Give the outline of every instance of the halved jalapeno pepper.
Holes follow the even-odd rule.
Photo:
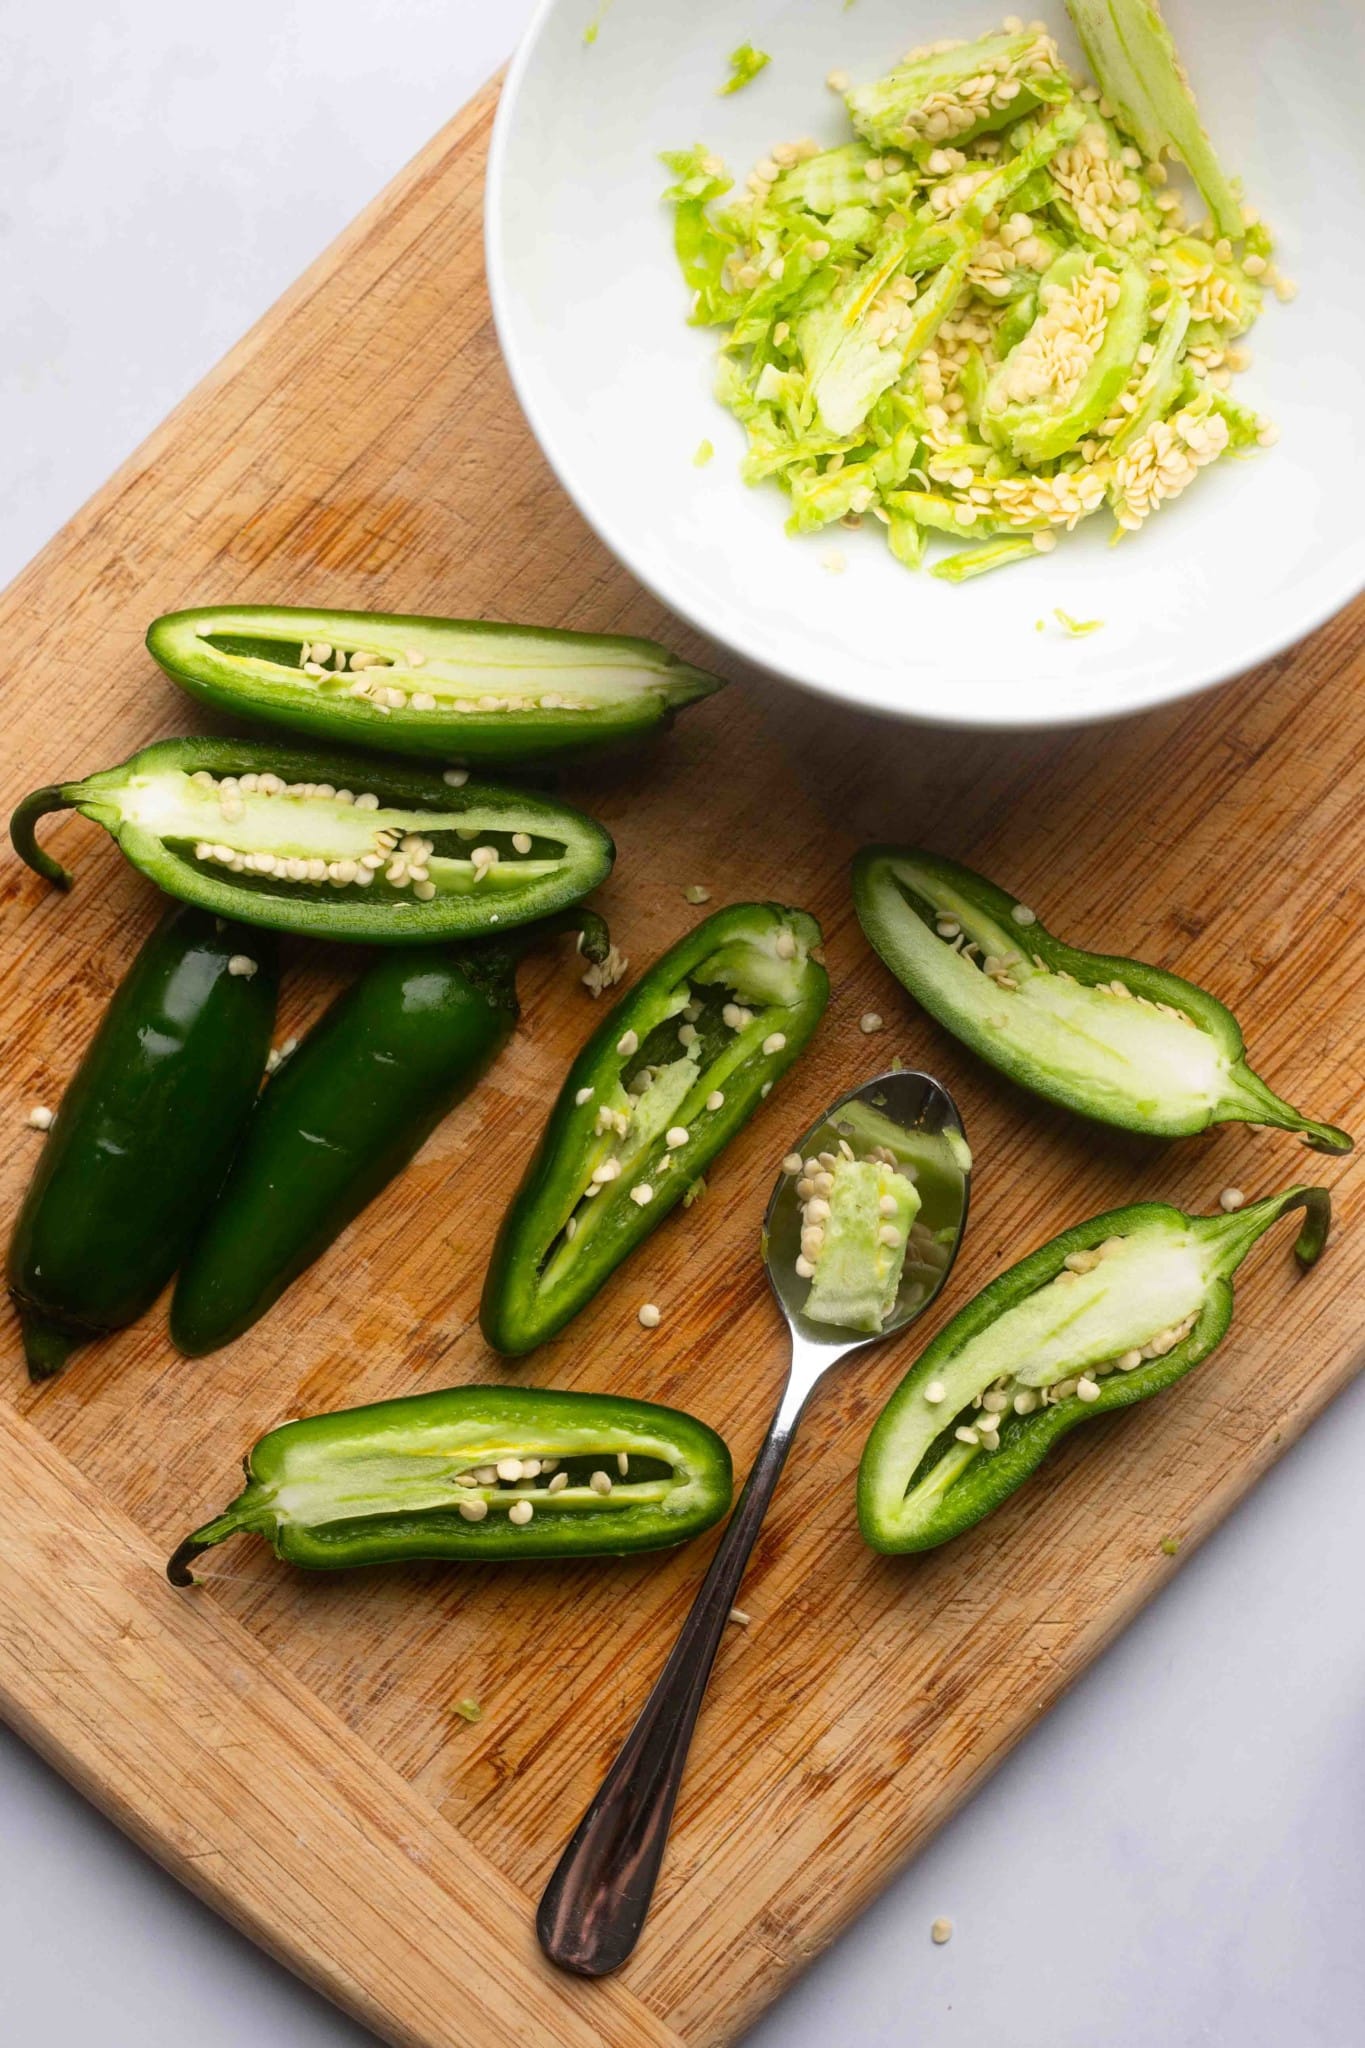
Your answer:
[[[771,905],[742,903],[712,914],[658,960],[608,1015],[573,1064],[497,1240],[484,1292],[480,1318],[489,1343],[506,1354],[523,1353],[552,1336],[596,1293],[613,1270],[678,1202],[805,1046],[826,1007],[829,978],[812,956],[821,928],[807,913]]]
[[[431,617],[257,606],[223,606],[175,612],[156,619],[147,634],[147,648],[167,673],[192,695],[227,713],[386,752],[482,764],[546,759],[640,736],[667,722],[676,710],[722,687],[722,680],[691,667],[651,640]]]
[[[176,908],[153,931],[122,980],[66,1091],[11,1237],[6,1281],[21,1321],[30,1374],[37,1380],[58,1373],[73,1347],[138,1319],[171,1278],[198,1222],[212,1200],[252,1108],[269,1048],[279,982],[274,939],[192,909]]]
[[[1214,996],[1177,976],[1141,962],[1077,950],[1052,936],[1027,907],[988,880],[950,860],[908,847],[872,846],[859,853],[852,872],[855,907],[864,932],[891,971],[938,1022],[1014,1081],[1045,1098],[1109,1124],[1157,1136],[1196,1134],[1215,1123],[1240,1121],[1294,1130],[1314,1149],[1339,1154],[1353,1149],[1348,1133],[1304,1116],[1272,1091],[1247,1064],[1238,1021]]]
[[[181,1266],[171,1309],[171,1339],[187,1355],[201,1356],[230,1342],[255,1323],[416,1153],[432,1131],[496,1058],[518,1018],[515,976],[522,951],[550,927],[578,926],[583,955],[600,964],[610,951],[606,926],[590,911],[572,911],[508,937],[461,947],[389,949],[341,993],[268,1081],[254,1107],[227,1175]]]
[[[874,1549],[890,1553],[929,1549],[970,1528],[1024,1482],[1061,1435],[1091,1417],[1147,1399],[1199,1364],[1225,1335],[1233,1313],[1232,1276],[1254,1243],[1287,1211],[1307,1211],[1294,1253],[1303,1267],[1312,1266],[1323,1248],[1330,1224],[1330,1196],[1326,1188],[1297,1186],[1233,1212],[1193,1217],[1162,1203],[1142,1203],[1097,1216],[1057,1237],[1002,1274],[952,1319],[910,1369],[876,1422],[863,1453],[858,1480],[858,1513],[863,1536]]]
[[[287,1563],[326,1570],[424,1559],[472,1562],[612,1556],[673,1546],[709,1528],[725,1511],[731,1499],[732,1464],[724,1440],[696,1418],[668,1407],[609,1395],[477,1385],[405,1398],[287,1423],[260,1439],[245,1462],[247,1485],[233,1504],[182,1542],[166,1568],[172,1584],[191,1584],[195,1557],[239,1531],[259,1534]]]
[[[75,782],[36,790],[19,804],[9,825],[16,850],[35,870],[62,887],[71,878],[35,841],[36,821],[48,812],[73,807],[108,829],[127,858],[165,891],[221,915],[315,937],[388,944],[433,941],[531,922],[585,895],[610,871],[615,846],[598,822],[550,798],[466,780],[463,769],[440,774],[378,756],[300,751],[260,741],[189,737],[152,744],[118,767]]]

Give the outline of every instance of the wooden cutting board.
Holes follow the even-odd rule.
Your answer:
[[[925,1839],[1176,1567],[1163,1543],[1202,1538],[1357,1367],[1365,1238],[1350,1228],[1362,1175],[1245,1129],[1170,1147],[1092,1130],[1001,1084],[916,1012],[861,941],[849,904],[847,863],[860,838],[912,836],[985,867],[1079,940],[1172,964],[1231,1001],[1271,1082],[1322,1117],[1359,1126],[1365,989],[1365,711],[1357,613],[1232,688],[1144,719],[1068,735],[967,738],[877,724],[746,674],[642,758],[576,775],[569,787],[618,837],[620,864],[601,900],[625,949],[642,964],[695,920],[682,887],[805,904],[825,922],[835,998],[815,1046],[713,1172],[704,1201],[670,1220],[559,1341],[512,1369],[483,1348],[475,1312],[489,1240],[564,1067],[596,1017],[565,952],[527,963],[524,1024],[489,1079],[328,1257],[244,1341],[198,1364],[172,1354],[161,1309],[33,1391],[8,1328],[0,1453],[0,1708],[21,1732],[185,1882],[392,2043],[447,2047],[696,2048],[731,2039]],[[177,1595],[160,1575],[172,1542],[233,1491],[241,1451],[284,1416],[476,1379],[614,1389],[692,1407],[727,1435],[743,1471],[778,1392],[784,1341],[758,1264],[758,1219],[785,1141],[836,1091],[897,1055],[938,1072],[959,1096],[978,1161],[973,1223],[950,1305],[1065,1223],[1141,1195],[1207,1208],[1228,1182],[1262,1193],[1309,1172],[1339,1185],[1339,1236],[1315,1275],[1296,1279],[1284,1237],[1263,1247],[1241,1281],[1239,1321],[1220,1354],[1171,1396],[1077,1434],[1034,1483],[971,1536],[922,1560],[877,1558],[858,1540],[851,1479],[870,1420],[940,1316],[821,1391],[790,1464],[718,1665],[647,1938],[616,1981],[589,1986],[542,1965],[530,1929],[534,1899],[661,1661],[706,1563],[707,1541],[659,1561],[469,1572],[424,1568],[307,1579],[244,1540],[213,1555],[201,1590]],[[251,599],[441,611],[660,635],[696,659],[708,652],[629,581],[588,532],[539,459],[505,379],[483,287],[479,206],[492,88],[437,138],[17,580],[3,603],[8,695],[5,793],[109,764],[198,716],[146,659],[140,638],[155,612],[188,603]],[[54,1102],[159,902],[94,828],[71,818],[50,832],[78,879],[63,899],[9,858],[0,866],[12,953],[4,985],[4,1203],[11,1214],[42,1140],[23,1127],[30,1103]],[[279,1035],[303,1026],[353,959],[306,946],[293,950]],[[665,1311],[653,1334],[635,1321],[646,1298]],[[484,1707],[476,1727],[451,1712],[465,1695]]]

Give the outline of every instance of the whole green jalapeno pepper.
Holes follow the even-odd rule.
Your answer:
[[[730,1504],[733,1470],[726,1445],[714,1431],[690,1415],[656,1404],[608,1395],[477,1385],[398,1399],[287,1423],[261,1438],[245,1461],[247,1486],[231,1505],[181,1543],[166,1568],[172,1584],[189,1585],[196,1556],[241,1530],[259,1534],[286,1562],[314,1570],[421,1560],[469,1562],[614,1556],[676,1545],[713,1525]]]
[[[1326,1188],[1298,1186],[1230,1213],[1193,1217],[1162,1203],[1143,1203],[1102,1214],[1060,1235],[999,1276],[951,1320],[912,1366],[872,1428],[859,1468],[857,1515],[870,1546],[887,1554],[931,1548],[971,1528],[1026,1480],[1058,1438],[1086,1419],[1148,1399],[1198,1365],[1222,1340],[1233,1313],[1232,1276],[1254,1243],[1283,1215],[1298,1208],[1307,1212],[1294,1252],[1305,1269],[1317,1260],[1330,1226],[1330,1197]]]
[[[147,633],[147,648],[165,671],[190,694],[229,714],[383,752],[483,764],[552,759],[644,735],[669,721],[676,710],[723,687],[720,679],[688,666],[651,640],[431,617],[257,606],[224,606],[175,612],[156,619]]]
[[[584,896],[611,870],[613,842],[597,821],[547,797],[471,782],[463,769],[438,772],[359,754],[305,752],[261,741],[189,737],[155,743],[112,770],[32,792],[14,811],[10,828],[15,849],[35,870],[63,888],[71,878],[35,841],[36,823],[45,813],[72,807],[107,828],[129,861],[167,892],[224,916],[308,936],[382,944],[437,941],[530,922]]]
[[[253,1110],[225,1181],[181,1266],[170,1314],[171,1337],[181,1352],[198,1357],[227,1344],[256,1322],[392,1178],[408,1164],[436,1126],[496,1058],[518,1018],[515,971],[524,948],[551,928],[578,927],[584,956],[600,964],[610,951],[606,926],[592,912],[572,911],[511,936],[458,948],[423,947],[387,950],[339,996],[268,1081]]]
[[[150,1306],[174,1272],[201,1216],[213,1198],[255,1099],[270,1044],[279,982],[274,938],[225,923],[201,911],[177,908],[153,930],[117,990],[63,1098],[14,1228],[8,1252],[7,1283],[21,1322],[30,1374],[37,1380],[58,1373],[73,1347],[132,1322]]]
[[[811,954],[822,934],[808,913],[768,904],[741,904],[714,913],[663,955],[604,1019],[571,1067],[495,1245],[480,1310],[484,1333],[492,1347],[509,1355],[526,1352],[553,1335],[596,1293],[610,1274],[679,1201],[805,1046],[826,1007],[829,979]]]
[[[1234,1016],[1206,991],[1164,970],[1132,960],[1080,951],[1053,937],[1026,906],[975,872],[949,860],[908,847],[872,846],[858,854],[853,871],[853,897],[863,931],[892,972],[938,1022],[1011,1079],[1036,1094],[1104,1123],[1156,1136],[1192,1135],[1218,1122],[1249,1122],[1298,1132],[1313,1149],[1340,1155],[1353,1149],[1348,1133],[1304,1116],[1272,1091],[1245,1062],[1243,1037]]]

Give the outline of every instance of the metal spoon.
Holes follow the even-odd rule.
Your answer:
[[[868,1143],[869,1115],[876,1120],[875,1137],[892,1149],[916,1182],[921,1201],[919,1217],[935,1238],[931,1258],[907,1262],[896,1303],[882,1330],[869,1336],[811,1321],[802,1314],[810,1283],[795,1272],[802,1220],[794,1175],[782,1172],[767,1208],[762,1239],[768,1277],[791,1331],[792,1363],[778,1409],[679,1638],[642,1711],[565,1850],[541,1900],[536,1923],[540,1944],[551,1962],[591,1978],[616,1970],[633,1951],[647,1916],[695,1723],[719,1645],[751,1551],[807,1399],[821,1378],[849,1355],[905,1328],[935,1298],[956,1256],[967,1214],[971,1165],[958,1112],[946,1089],[922,1073],[892,1071],[864,1084],[838,1100],[793,1148],[805,1159],[857,1136]]]

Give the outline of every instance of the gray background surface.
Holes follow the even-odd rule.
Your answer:
[[[1362,1874],[1365,1662],[1365,1386],[1351,1390],[974,1801],[753,2034],[757,2048],[1194,2048],[1358,2048],[1365,2040],[1365,1878]],[[0,334],[0,577],[12,573],[502,59],[529,10],[529,0],[389,0],[242,0],[212,12],[157,0],[7,0],[0,21],[9,85],[0,137],[0,251],[6,284]],[[164,1876],[10,1734],[0,1733],[0,2041],[62,2048],[94,2038],[114,2048],[359,2048],[371,2039],[301,1987]],[[1298,1170],[1298,1155],[1266,1141],[1266,1176]],[[955,1920],[954,1941],[934,1949],[927,1930],[938,1913]],[[1308,1285],[1332,1285],[1330,1261]]]

